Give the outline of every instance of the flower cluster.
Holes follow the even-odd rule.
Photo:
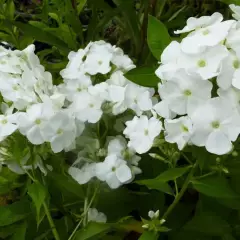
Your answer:
[[[135,67],[131,59],[119,48],[103,41],[90,42],[85,49],[80,49],[76,52],[70,52],[68,56],[69,61],[65,69],[60,72],[63,82],[57,86],[53,84],[51,74],[45,71],[34,51],[34,44],[21,51],[0,48],[0,92],[3,100],[1,108],[0,123],[0,137],[2,141],[18,130],[23,135],[34,145],[49,143],[54,153],[72,150],[78,153],[78,158],[69,169],[69,173],[79,184],[84,184],[95,178],[107,183],[113,189],[130,182],[140,173],[139,162],[141,158],[138,154],[146,153],[153,147],[157,137],[164,138],[166,142],[177,144],[180,151],[188,144],[206,148],[208,152],[220,155],[230,152],[240,132],[240,86],[239,82],[240,72],[240,7],[230,4],[235,20],[224,21],[221,13],[215,13],[211,16],[206,16],[188,19],[187,24],[183,29],[175,32],[176,34],[189,33],[180,43],[176,41],[171,42],[163,52],[161,58],[161,63],[155,74],[162,80],[158,86],[159,102],[154,89],[140,86],[127,80],[123,74]],[[115,132],[108,136],[103,137],[106,141],[100,144],[99,137],[85,134],[91,129],[99,125],[108,118],[115,118]],[[43,164],[38,161],[35,165],[40,168]],[[81,144],[84,145],[82,150],[78,149]],[[124,117],[120,114],[127,112]],[[44,171],[51,168],[47,166]]]
[[[158,89],[161,101],[153,107],[157,114],[164,118],[165,140],[171,143],[176,143],[181,150],[187,143],[202,147],[205,146],[208,152],[220,155],[225,154],[231,151],[233,147],[232,142],[236,141],[240,131],[239,99],[240,95],[240,85],[239,81],[240,73],[240,36],[239,38],[240,24],[239,19],[240,7],[231,4],[230,7],[234,12],[233,16],[237,20],[231,20],[223,21],[223,16],[219,13],[215,13],[210,16],[205,16],[198,18],[189,18],[185,27],[181,30],[176,31],[175,34],[186,33],[190,33],[180,42],[172,41],[164,51],[161,57],[161,64],[156,71],[156,75],[161,79]]]

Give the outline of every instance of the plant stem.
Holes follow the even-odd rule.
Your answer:
[[[49,223],[50,226],[55,239],[56,240],[60,240],[60,238],[54,223],[48,208],[46,204],[46,202],[44,202],[43,205],[46,215],[48,219]]]
[[[82,222],[83,221],[87,218],[84,217],[87,215],[88,211],[92,204],[95,198],[98,191],[99,185],[98,183],[97,187],[96,187],[92,197],[89,203],[86,207],[85,209],[85,201],[84,204],[84,211],[81,215],[82,218],[81,219],[78,223],[77,225],[68,239],[69,240],[73,239],[74,236],[76,232],[80,226]]]
[[[180,194],[177,194],[173,202],[168,208],[164,214],[162,218],[162,219],[166,220],[166,219],[175,207],[182,197],[187,189],[188,185],[192,178],[197,165],[197,163],[195,163],[188,175],[179,193]]]
[[[165,4],[166,4],[167,0],[162,0],[160,7],[160,9],[158,13],[156,15],[157,19],[158,17],[159,19],[162,14]]]

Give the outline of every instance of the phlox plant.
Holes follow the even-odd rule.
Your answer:
[[[240,2],[226,6],[228,15],[214,11],[207,15],[189,17],[183,27],[180,23],[174,31],[159,20],[168,3],[140,1],[129,3],[120,0],[111,2],[114,7],[107,1],[99,1],[104,9],[103,13],[98,11],[99,5],[93,1],[41,1],[34,3],[37,7],[24,13],[35,16],[27,23],[15,19],[21,16],[15,14],[17,4],[12,1],[2,1],[1,19],[2,43],[0,47],[0,95],[1,99],[0,118],[0,239],[9,239],[102,240],[138,239],[143,240],[189,240],[229,240],[240,239],[239,224],[240,196],[239,180],[240,174],[239,144],[240,124]],[[125,40],[117,41],[103,36],[95,38],[93,25],[100,19],[99,25],[109,24],[108,14],[112,17],[112,26],[120,36],[126,30]],[[184,12],[188,5],[183,5],[166,22],[170,23]],[[84,27],[82,18],[87,16],[90,8],[93,20]],[[38,51],[39,43],[43,44],[43,50]],[[19,4],[19,9],[25,9],[25,5]],[[42,17],[43,22],[35,20]]]

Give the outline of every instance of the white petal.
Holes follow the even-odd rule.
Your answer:
[[[122,164],[119,168],[116,169],[116,175],[120,182],[123,183],[127,182],[128,181],[131,179],[132,179],[132,174],[130,169],[126,164]]]
[[[206,148],[208,152],[213,153],[218,155],[222,155],[227,153],[231,151],[232,147],[232,143],[231,142],[228,138],[222,131],[218,130],[213,132],[209,135],[209,136],[206,143]]]

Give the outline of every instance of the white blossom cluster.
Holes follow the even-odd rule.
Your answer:
[[[189,33],[180,43],[176,41],[171,42],[163,52],[160,65],[155,74],[161,79],[158,87],[159,103],[154,89],[143,87],[131,82],[124,77],[125,73],[135,67],[131,59],[119,48],[103,41],[90,42],[85,49],[81,49],[76,52],[70,52],[68,56],[69,61],[66,67],[60,73],[63,79],[63,83],[57,86],[52,83],[52,77],[50,73],[45,71],[34,51],[35,46],[31,45],[23,51],[0,49],[0,91],[3,101],[0,118],[0,137],[2,141],[18,129],[34,146],[49,142],[54,153],[76,149],[78,141],[86,128],[99,122],[103,116],[113,115],[119,121],[118,116],[128,110],[136,115],[131,119],[124,120],[124,129],[118,129],[119,136],[110,136],[103,150],[97,146],[98,155],[90,154],[91,158],[80,155],[87,152],[87,145],[83,152],[79,151],[79,158],[69,169],[69,173],[79,184],[84,184],[95,178],[107,183],[109,187],[114,189],[130,182],[140,173],[139,162],[141,158],[138,154],[147,153],[152,147],[156,139],[163,132],[164,140],[170,143],[176,143],[180,151],[188,144],[206,148],[208,152],[220,155],[230,152],[240,132],[240,7],[233,5],[229,6],[234,12],[233,16],[236,20],[223,21],[221,13],[215,13],[211,16],[206,16],[188,19],[187,24],[183,29],[174,33]]]
[[[240,20],[240,7],[231,4],[230,7],[234,12],[233,16],[237,20],[231,20],[223,21],[223,16],[219,13],[215,13],[210,16],[205,16],[198,18],[189,18],[185,27],[181,30],[175,32],[176,34],[185,33],[189,34],[179,43],[173,40],[164,51],[161,57],[161,64],[156,72],[157,76],[161,79],[161,83],[159,83],[158,90],[161,100],[154,108],[159,115],[164,118],[165,140],[171,143],[176,143],[181,150],[187,143],[202,147],[205,146],[208,152],[220,155],[225,154],[231,151],[233,147],[232,142],[236,141],[240,131],[240,114],[239,110],[240,90]]]

